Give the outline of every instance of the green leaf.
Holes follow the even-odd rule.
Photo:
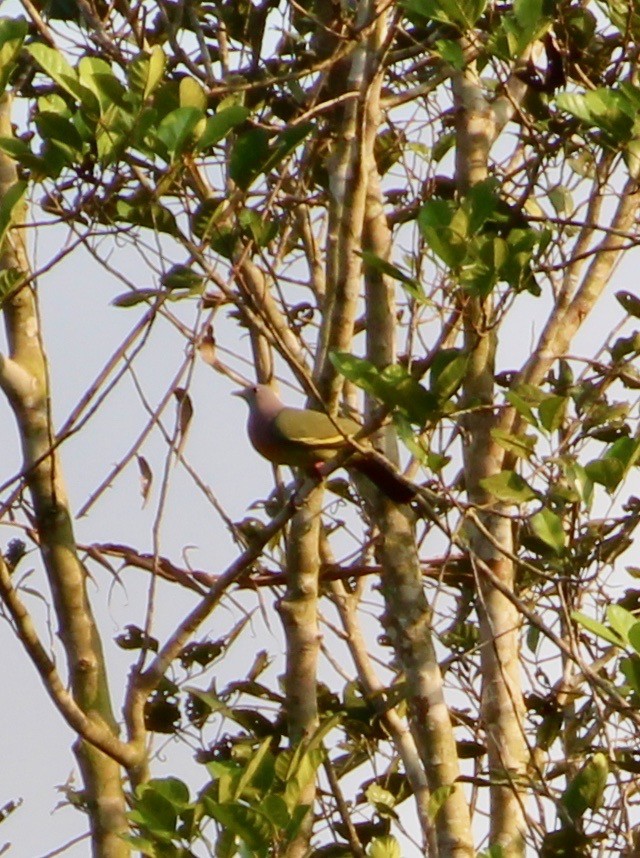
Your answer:
[[[429,798],[428,806],[427,810],[429,818],[432,822],[435,820],[439,812],[455,790],[455,786],[452,784],[448,784],[439,787],[433,790]]]
[[[623,158],[631,177],[637,181],[640,177],[640,139],[636,138],[626,143],[623,148]]]
[[[528,33],[530,38],[537,34],[543,15],[543,0],[514,0],[513,9],[514,15],[523,32]]]
[[[245,208],[240,211],[238,218],[239,223],[248,231],[258,247],[264,247],[274,240],[278,233],[278,224],[270,218],[253,209]]]
[[[526,422],[535,427],[538,428],[539,424],[529,401],[517,391],[513,390],[506,391],[505,397],[510,404],[514,407],[517,412]]]
[[[613,442],[606,452],[605,457],[619,462],[623,469],[623,476],[627,474],[631,467],[635,465],[640,457],[640,438],[622,437]]]
[[[570,614],[573,620],[597,636],[616,646],[620,647],[624,647],[624,641],[616,635],[606,626],[581,612],[574,611]]]
[[[538,538],[558,554],[562,552],[566,546],[566,535],[563,526],[562,519],[548,508],[543,508],[531,518],[531,526],[533,531]]]
[[[279,135],[270,149],[270,154],[265,165],[261,168],[261,172],[268,172],[276,168],[308,135],[314,127],[312,123],[307,123],[298,125],[288,128]]]
[[[369,803],[376,806],[381,807],[393,808],[396,803],[395,799],[392,793],[379,784],[374,782],[369,785],[365,793],[366,798]]]
[[[438,21],[442,23],[454,26],[460,30],[465,31],[473,27],[484,11],[486,4],[486,0],[403,0],[401,5],[410,12],[426,19]]]
[[[192,294],[201,293],[204,287],[204,277],[194,271],[188,266],[180,264],[175,264],[162,276],[161,281],[162,286],[169,291],[176,290],[189,290]]]
[[[456,141],[456,133],[451,131],[441,134],[436,140],[433,146],[431,155],[432,161],[436,163],[443,159],[455,145]],[[456,46],[462,55],[461,49],[457,42],[451,43],[436,42],[436,48],[441,51],[444,45],[452,44]],[[448,61],[450,62],[455,58],[451,57]],[[446,61],[448,57],[443,57]]]
[[[537,436],[524,433],[518,435],[514,435],[503,430],[497,429],[491,429],[491,436],[501,447],[519,458],[530,459],[533,454],[538,438]]]
[[[620,658],[619,667],[627,683],[636,695],[640,698],[640,658],[635,653],[631,656]],[[640,627],[634,635],[635,639],[639,637]]]
[[[465,251],[465,240],[454,232],[451,226],[453,218],[454,204],[450,201],[437,198],[432,198],[425,203],[418,215],[418,224],[424,239],[434,253],[450,268],[456,268],[464,257]]]
[[[101,58],[84,56],[79,62],[77,70],[80,84],[84,86],[94,94],[100,106],[101,115],[115,105],[122,105],[124,101],[125,90],[122,84],[117,78],[108,63]]]
[[[254,752],[237,782],[234,787],[234,791],[233,798],[240,798],[246,788],[251,782],[266,756],[270,753],[270,748],[274,739],[269,735]]]
[[[0,249],[11,226],[24,214],[24,199],[28,186],[26,182],[22,181],[18,181],[9,187],[0,201]]]
[[[260,802],[259,809],[271,822],[275,827],[285,831],[291,823],[291,818],[284,799],[279,795],[271,793],[265,796],[263,800]]]
[[[167,778],[155,779],[150,780],[146,786],[165,798],[175,807],[180,809],[188,806],[190,800],[188,787],[184,782],[177,778],[173,777],[165,777]]]
[[[614,632],[625,642],[629,642],[629,630],[638,623],[637,617],[620,605],[614,604],[607,606],[605,614],[606,618]]]
[[[421,426],[435,415],[438,405],[438,401],[434,394],[428,391],[402,367],[398,365],[392,365],[380,370],[367,360],[345,353],[331,353],[330,359],[338,371],[347,378],[392,409],[399,408],[404,411],[411,422]]]
[[[540,38],[548,28],[549,23],[543,12],[543,0],[514,0],[512,13],[501,16],[497,29],[491,33],[488,44],[488,48],[491,53],[505,60],[512,61],[520,57],[527,47],[533,42]]]
[[[236,803],[229,802],[224,804],[216,802],[205,796],[203,803],[206,813],[215,819],[226,829],[231,831],[250,849],[256,851],[258,855],[266,854],[263,847],[272,841],[274,831],[272,823],[262,814],[252,808]]]
[[[608,458],[604,457],[590,462],[585,467],[585,473],[591,481],[603,485],[610,492],[614,491],[623,477],[624,473],[624,467],[620,461],[614,458]]]
[[[261,128],[252,128],[238,137],[230,156],[229,169],[230,175],[233,180],[241,189],[246,190],[257,175],[261,172],[269,157],[268,133]]]
[[[159,203],[143,197],[139,199],[133,198],[120,198],[116,204],[117,216],[126,222],[145,227],[153,230],[167,233],[173,236],[178,235],[178,229],[175,217],[171,211]]]
[[[461,208],[464,213],[468,224],[465,233],[469,236],[473,236],[486,226],[487,231],[495,233],[505,234],[513,217],[511,209],[506,202],[500,199],[496,180],[492,177],[476,183],[468,190],[461,203]]]
[[[436,472],[444,468],[450,459],[444,456],[438,457],[430,452],[423,438],[415,434],[410,421],[405,413],[397,410],[393,412],[392,419],[399,438],[407,447],[411,454],[423,465]]]
[[[95,140],[99,159],[102,165],[106,166],[114,162],[131,142],[133,134],[142,131],[140,117],[135,117],[126,110],[113,103],[104,113],[96,129]]]
[[[164,144],[172,160],[181,155],[189,144],[194,144],[198,136],[198,126],[204,127],[204,112],[196,107],[179,107],[164,117],[157,128],[157,137]]]
[[[164,839],[170,839],[175,832],[177,823],[177,813],[172,803],[162,795],[157,792],[149,785],[145,785],[137,793],[134,808],[129,814],[129,818],[144,829]]]
[[[640,332],[636,331],[628,337],[619,337],[610,348],[612,358],[617,364],[626,356],[630,354],[636,354],[640,353]]]
[[[457,70],[462,70],[465,65],[464,53],[459,42],[448,39],[440,39],[435,42],[435,52],[444,60]],[[438,141],[440,145],[437,150],[435,145],[433,151],[433,156],[436,162],[442,159],[446,153],[441,148],[446,145],[448,151],[455,139],[454,135],[449,134],[442,138]]]
[[[114,307],[136,307],[140,304],[147,304],[156,298],[161,298],[165,293],[160,289],[135,289],[130,292],[123,292],[115,297],[111,302]]]
[[[246,120],[251,112],[243,105],[235,104],[223,110],[219,110],[214,116],[208,118],[203,132],[197,142],[196,148],[200,151],[209,149],[224,139],[232,129]]]
[[[637,620],[628,630],[627,636],[630,644],[632,646],[636,653],[640,654],[640,622],[638,622],[636,617],[633,618]]]
[[[368,858],[401,858],[402,853],[399,845],[396,839],[390,835],[373,838],[367,849],[367,853]]]
[[[528,627],[526,638],[526,644],[531,653],[536,654],[539,644],[541,636],[541,630],[536,626],[532,625]]]
[[[430,374],[430,390],[442,402],[451,398],[461,385],[466,375],[469,361],[469,355],[464,353],[459,349],[440,349],[432,362]]]
[[[0,21],[0,94],[4,91],[14,68],[28,30],[28,24],[24,18],[14,18],[2,17]]]
[[[25,274],[16,268],[6,268],[0,271],[0,311],[2,308],[3,304],[19,287],[25,280]]]
[[[39,177],[45,174],[45,161],[33,153],[29,145],[24,141],[18,138],[8,137],[0,137],[0,150],[4,152],[20,164],[29,169]]]
[[[506,858],[505,851],[501,844],[493,844],[486,850],[478,854],[477,858]]]
[[[503,471],[497,474],[481,479],[480,484],[483,488],[497,499],[503,501],[519,504],[525,503],[536,498],[536,494],[529,484],[520,475],[513,471]]]
[[[561,215],[574,209],[574,204],[572,195],[568,188],[562,185],[555,186],[548,193],[548,198],[557,214]]]
[[[239,137],[231,154],[229,167],[230,175],[240,188],[246,190],[259,175],[267,173],[276,168],[280,163],[308,134],[313,127],[310,123],[291,127],[279,135],[270,147],[268,133],[259,128],[252,128]]]
[[[39,112],[36,117],[36,125],[41,136],[63,154],[67,163],[71,164],[81,160],[84,145],[80,135],[71,121],[55,113],[47,112]]]
[[[99,109],[98,101],[90,89],[80,84],[76,70],[72,67],[61,52],[40,42],[35,42],[27,46],[27,50],[43,71],[66,92],[76,100],[85,108],[98,113]]]
[[[152,48],[150,53],[142,52],[133,58],[126,68],[126,73],[133,101],[138,105],[145,102],[155,91],[163,78],[166,65],[166,57],[161,46],[157,44]]]
[[[583,94],[575,93],[561,93],[556,98],[556,103],[559,108],[573,115],[589,127],[595,127],[601,130],[609,139],[611,143],[618,144],[626,142],[631,138],[637,107],[631,91],[620,88],[615,89],[601,87]]]
[[[422,304],[432,304],[425,294],[421,284],[416,280],[405,273],[398,267],[386,260],[381,258],[371,251],[365,250],[361,254],[366,267],[371,268],[402,283],[412,297]]]
[[[609,770],[608,758],[602,753],[596,753],[582,768],[567,787],[560,799],[570,817],[574,822],[581,818],[587,810],[596,810],[601,805]]]
[[[542,401],[538,407],[538,412],[541,425],[549,432],[553,432],[558,430],[562,425],[565,415],[568,400],[564,397],[555,395],[551,395]]]
[[[588,476],[584,467],[574,461],[567,461],[561,458],[560,463],[566,477],[570,485],[577,493],[585,507],[589,509],[593,499],[593,482]]]
[[[149,63],[147,77],[143,93],[143,100],[146,100],[155,90],[162,80],[166,65],[166,57],[161,46],[156,44],[152,49],[149,58]]]
[[[192,107],[197,109],[201,112],[206,111],[208,102],[207,96],[202,86],[197,79],[187,76],[181,79],[179,83],[179,99],[181,107]]]

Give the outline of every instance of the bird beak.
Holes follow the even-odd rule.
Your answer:
[[[234,391],[233,390],[232,395],[243,399],[248,400],[248,396],[251,389],[248,387],[243,389]]]

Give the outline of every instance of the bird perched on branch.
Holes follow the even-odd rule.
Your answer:
[[[275,464],[283,464],[300,468],[309,476],[322,477],[322,465],[330,461],[339,453],[353,449],[353,453],[345,462],[345,467],[365,475],[379,490],[396,503],[407,503],[415,497],[417,490],[415,486],[399,474],[387,460],[373,450],[365,439],[359,444],[370,447],[364,452],[357,451],[349,442],[362,428],[355,420],[343,417],[331,418],[325,413],[309,409],[300,409],[285,406],[273,390],[267,385],[258,384],[234,393],[246,401],[249,407],[249,416],[247,426],[249,438],[254,448],[265,458]]]

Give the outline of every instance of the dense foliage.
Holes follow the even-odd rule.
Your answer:
[[[5,92],[0,130],[0,298],[7,331],[7,356],[0,364],[0,383],[14,410],[26,460],[21,475],[4,474],[1,514],[17,535],[40,548],[66,655],[70,694],[28,614],[30,595],[19,574],[25,543],[6,541],[0,579],[3,607],[66,720],[81,737],[78,750],[96,855],[127,855],[131,843],[148,855],[346,856],[453,855],[586,855],[637,850],[640,690],[639,569],[619,558],[632,546],[640,510],[634,491],[640,447],[637,403],[640,301],[633,284],[614,281],[640,242],[637,223],[640,146],[639,15],[625,2],[405,0],[401,2],[154,2],[30,0],[22,17],[0,18],[0,85]],[[165,436],[167,459],[186,469],[195,489],[208,490],[188,459],[187,431],[194,416],[188,383],[201,360],[237,383],[248,358],[252,379],[294,381],[318,410],[358,412],[363,391],[368,436],[418,486],[415,502],[401,506],[332,472],[323,488],[299,474],[295,492],[281,472],[274,492],[237,523],[207,494],[238,549],[231,566],[194,574],[179,561],[135,546],[96,544],[80,552],[62,486],[58,450],[105,399],[158,323],[180,335],[179,379],[157,407],[105,488],[137,454],[145,496],[154,477],[141,446],[175,393],[179,405],[175,431]],[[113,272],[118,252],[138,253],[146,285],[131,282],[112,302],[136,319],[131,333],[63,429],[51,425],[44,331],[36,338],[38,291],[47,289],[47,271],[80,247]],[[194,593],[194,610],[164,640],[154,637],[153,596],[116,644],[133,652],[120,734],[105,681],[109,666],[86,594],[84,562],[97,578],[117,558]],[[286,655],[281,684],[263,650],[246,675],[215,681],[248,630],[238,616],[219,639],[197,637],[203,622],[238,598],[283,621]],[[209,783],[198,793],[176,777],[152,778],[148,733],[197,736]],[[24,237],[45,230],[61,230],[61,252],[32,273]],[[600,299],[605,307],[597,324],[588,319]],[[120,813],[103,813],[105,794]]]

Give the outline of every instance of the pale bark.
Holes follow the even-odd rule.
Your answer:
[[[594,255],[579,285],[566,299],[566,306],[558,308],[558,312],[551,313],[538,342],[521,374],[521,381],[532,384],[540,383],[555,360],[565,355],[574,337],[609,283],[616,264],[619,260],[626,243],[620,234],[627,234],[632,231],[636,222],[640,200],[637,180],[629,178],[622,189],[617,207],[610,224],[611,230],[606,232],[604,238],[594,250]]]
[[[431,633],[431,613],[426,598],[414,532],[415,522],[411,509],[379,498],[375,508],[375,520],[381,536],[381,545],[377,552],[382,571],[382,591],[385,601],[384,624],[406,678],[410,728],[431,790],[450,787],[451,791],[434,819],[435,837],[423,821],[423,833],[431,854],[441,856],[472,856],[474,852],[468,805],[461,785],[456,781],[460,774],[455,740]],[[369,360],[382,366],[392,362],[395,331],[395,316],[393,304],[393,287],[372,272],[367,278],[367,323]],[[391,433],[385,432],[385,455],[397,462],[397,449]],[[369,223],[367,245],[374,237],[373,224]],[[380,202],[372,196],[370,213]],[[377,240],[375,246],[377,255],[384,249]],[[382,228],[383,218],[378,218],[377,227]]]
[[[322,489],[318,488],[312,492],[294,518],[287,539],[287,592],[278,607],[286,637],[285,703],[290,745],[295,746],[309,738],[318,724],[317,687],[317,667],[320,645],[318,621],[319,573],[320,566],[319,549],[320,517],[323,495]],[[311,807],[299,832],[287,850],[287,858],[301,858],[308,852],[313,823],[313,809],[317,783],[312,779],[301,792],[300,803]]]
[[[68,701],[70,711],[78,707],[100,735],[112,735],[115,744],[118,730],[112,711],[102,648],[86,592],[86,573],[77,553],[71,515],[64,485],[60,458],[53,448],[55,439],[50,412],[47,364],[40,331],[35,288],[30,283],[21,287],[4,302],[3,313],[10,353],[0,368],[0,383],[14,411],[22,446],[26,479],[32,499],[42,558],[51,590],[59,634],[65,653],[73,703]],[[127,830],[120,764],[80,737],[74,747],[83,778],[91,829],[93,854],[98,858],[123,858],[130,854],[129,846],[118,836]],[[15,269],[28,279],[29,269],[23,230],[13,229],[1,248],[0,270]],[[3,153],[0,157],[0,198],[4,196],[17,179],[15,164]],[[11,136],[10,99],[5,95],[0,101],[0,133]],[[62,691],[52,675],[41,669],[41,678],[54,683],[47,689],[60,703]]]
[[[477,607],[480,623],[482,678],[482,717],[487,743],[489,770],[493,777],[490,789],[490,844],[501,846],[506,856],[520,856],[524,850],[524,809],[520,786],[525,775],[528,755],[524,735],[524,706],[519,662],[521,617],[513,603],[484,577],[477,576]],[[473,408],[464,419],[463,430],[464,479],[467,495],[484,527],[491,535],[491,541],[472,522],[468,522],[467,533],[470,554],[488,566],[510,593],[514,587],[513,542],[509,508],[496,502],[481,486],[482,479],[500,473],[502,466],[502,454],[490,434],[496,423],[494,411],[496,330],[494,323],[492,298],[470,297],[462,299],[465,350],[470,360],[463,388],[465,402]],[[496,134],[496,116],[486,100],[477,73],[472,65],[453,79],[456,116],[456,179],[459,189],[464,191],[487,177],[489,153]]]
[[[382,570],[382,591],[385,601],[384,623],[406,678],[410,728],[431,790],[446,788],[451,790],[436,814],[432,829],[423,819],[424,846],[432,855],[471,856],[474,852],[468,804],[458,777],[460,773],[454,735],[431,633],[431,613],[425,594],[415,535],[415,519],[410,507],[397,505],[379,496],[374,506],[374,518],[382,539],[377,554]],[[386,261],[390,257],[391,237],[384,213],[379,177],[372,148],[380,121],[379,102],[381,79],[379,75],[371,84],[366,106],[363,163],[368,176],[363,247]],[[366,275],[367,358],[382,369],[395,361],[396,316],[394,284],[378,271],[369,268]],[[391,429],[379,432],[379,441],[386,456],[393,462],[398,463],[397,443]]]
[[[331,352],[348,351],[351,347],[360,289],[362,236],[368,183],[366,149],[371,146],[371,139],[365,141],[365,135],[375,135],[377,128],[365,128],[369,100],[372,96],[371,87],[381,85],[376,79],[387,28],[386,14],[380,14],[378,6],[373,0],[361,0],[358,9],[356,25],[360,29],[370,24],[369,34],[354,48],[344,86],[344,92],[353,92],[356,97],[337,109],[340,117],[334,129],[334,144],[328,163],[330,181],[329,192],[330,198],[326,256],[326,290],[321,331],[316,357],[316,375],[320,392],[329,406],[334,407],[342,387],[343,380],[336,373],[329,359]]]

